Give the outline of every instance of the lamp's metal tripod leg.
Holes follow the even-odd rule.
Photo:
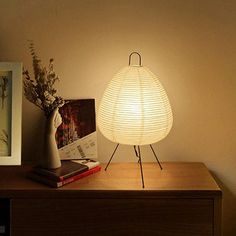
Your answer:
[[[115,153],[119,145],[118,143],[114,150],[110,158],[108,163],[107,164],[105,168],[105,172],[106,171]]]
[[[150,146],[152,151],[159,165],[161,170],[163,169],[161,163],[160,163],[158,158],[151,144]]]
[[[134,146],[133,145],[135,154],[138,159],[138,164],[140,162],[139,157],[139,155],[135,145]]]
[[[142,182],[142,188],[146,187],[144,185],[144,180],[143,173],[142,164],[141,155],[140,146],[138,146],[138,152],[137,152],[135,147],[135,153],[138,158],[139,158],[139,162],[138,160],[140,167],[141,176]]]
[[[144,184],[143,172],[142,168],[142,164],[141,155],[140,146],[138,146],[138,150],[139,160],[140,167],[142,182],[142,187],[144,188],[145,187]]]

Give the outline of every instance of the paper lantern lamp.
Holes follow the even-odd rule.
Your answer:
[[[113,78],[108,85],[105,91],[101,101],[98,113],[98,126],[102,134],[111,141],[120,144],[133,145],[135,148],[141,145],[150,145],[159,141],[166,137],[172,127],[173,119],[171,108],[166,92],[158,79],[148,68],[141,65],[141,57],[139,53],[134,52],[129,55],[129,65],[121,69]],[[131,65],[131,56],[136,53],[139,57],[139,65]],[[141,154],[140,156],[140,163],[141,161]],[[154,153],[152,146],[151,147]]]

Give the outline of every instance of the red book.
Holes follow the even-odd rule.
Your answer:
[[[50,179],[43,175],[41,175],[33,171],[30,171],[27,176],[29,178],[38,182],[40,182],[55,188],[58,188],[70,183],[71,183],[85,177],[100,171],[101,170],[101,166],[97,166],[84,172],[70,177],[66,179],[59,181],[54,181]]]

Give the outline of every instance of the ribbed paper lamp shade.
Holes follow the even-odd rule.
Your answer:
[[[105,137],[111,141],[121,144],[136,145],[145,145],[157,142],[166,137],[172,126],[173,120],[172,113],[169,101],[165,91],[163,87],[155,75],[147,68],[140,65],[132,65],[124,68],[119,71],[110,82],[104,93],[103,97],[101,101],[98,113],[98,125],[101,132]]]

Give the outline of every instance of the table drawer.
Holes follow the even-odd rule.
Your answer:
[[[213,199],[167,198],[122,199],[117,199],[12,199],[12,235],[15,236],[38,236],[55,235],[59,236],[72,235],[104,235],[102,236],[110,235],[114,236],[132,234],[136,235],[185,236],[208,236],[213,235],[213,212],[214,203]]]

